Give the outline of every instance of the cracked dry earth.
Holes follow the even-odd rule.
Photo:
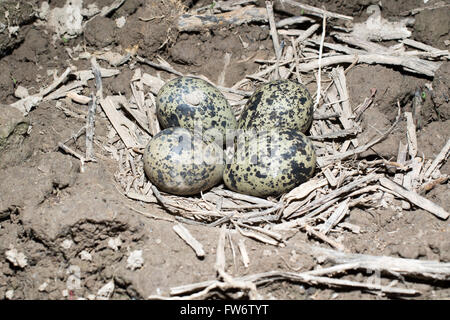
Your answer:
[[[7,143],[0,152],[0,299],[89,299],[108,294],[108,285],[115,285],[111,299],[144,299],[150,295],[158,294],[167,296],[172,287],[216,278],[214,267],[219,229],[197,225],[188,225],[189,232],[204,246],[206,254],[202,260],[173,232],[169,214],[157,204],[148,204],[131,200],[123,195],[114,178],[118,164],[101,146],[106,140],[110,125],[108,118],[97,116],[94,147],[97,161],[86,163],[84,172],[80,172],[80,161],[58,149],[58,143],[67,140],[85,124],[85,119],[74,115],[85,113],[85,106],[73,106],[78,113],[69,114],[56,107],[53,101],[42,102],[25,118],[16,110],[5,109],[4,105],[16,102],[15,92],[19,86],[27,88],[31,95],[52,82],[55,70],[60,74],[70,65],[84,71],[90,68],[89,60],[72,59],[82,51],[95,52],[107,47],[118,52],[137,45],[139,55],[151,60],[160,55],[180,71],[204,75],[214,80],[221,71],[224,52],[232,53],[224,84],[230,86],[260,68],[255,59],[269,59],[274,56],[268,27],[254,24],[220,28],[204,33],[177,33],[170,23],[180,10],[180,1],[128,0],[109,16],[92,18],[85,26],[82,33],[74,37],[60,38],[38,14],[31,18],[29,12],[41,8],[44,0],[21,1],[25,12],[17,18],[20,28],[13,41],[1,39],[0,80],[0,124],[3,128],[10,120],[19,125],[13,128],[15,138]],[[352,107],[360,104],[373,88],[378,89],[373,104],[364,114],[361,141],[366,142],[391,125],[395,118],[397,101],[409,107],[414,93],[431,82],[434,92],[424,101],[423,126],[417,133],[419,153],[430,159],[435,158],[450,136],[449,80],[450,62],[444,62],[434,78],[417,77],[386,66],[357,65],[346,74]],[[340,239],[350,252],[446,262],[450,262],[450,222],[441,220],[423,210],[414,207],[408,210],[353,208],[344,220],[360,227],[361,233],[342,232],[331,236]],[[233,251],[227,246],[227,271],[234,276],[277,270],[313,270],[319,263],[306,251],[301,249],[301,243],[324,244],[301,231],[291,237],[285,247],[269,246],[250,239],[245,240],[251,263],[246,269],[238,257],[233,261]],[[302,285],[288,282],[274,282],[258,289],[265,299],[384,299],[391,298],[362,291]],[[415,16],[413,38],[442,49],[448,49],[448,22],[449,12],[448,8],[422,11]],[[304,1],[309,4],[352,16],[358,21],[366,20],[365,7],[378,1]],[[104,95],[113,94],[131,95],[130,80],[133,75],[133,62],[119,66],[120,74],[104,80]],[[376,155],[388,159],[396,158],[399,140],[405,142],[405,123],[401,122],[397,131],[361,156],[370,158]],[[421,291],[420,299],[448,299],[450,295],[449,283],[411,282],[405,278],[407,285]],[[423,1],[383,1],[383,14],[395,20],[401,12],[423,6]],[[424,196],[450,211],[449,183],[445,182]],[[113,0],[84,0],[83,8],[109,6]],[[168,79],[170,74],[142,65],[144,71]],[[182,1],[187,8],[209,5],[211,1]],[[354,271],[346,278],[363,282],[365,275]],[[149,219],[131,208],[151,213],[164,219]],[[64,6],[65,1],[48,1],[50,9]],[[441,173],[450,175],[450,162],[441,166]],[[88,95],[95,89],[92,79],[83,94]],[[84,147],[84,135],[74,143],[81,151]],[[126,24],[118,29],[116,19],[126,17]],[[5,17],[6,3],[0,0],[0,13]],[[244,49],[241,40],[243,34],[249,46]],[[264,7],[264,1],[255,1],[258,6]],[[315,91],[315,83],[309,83],[310,89]]]

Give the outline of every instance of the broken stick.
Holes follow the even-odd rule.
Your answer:
[[[434,160],[431,165],[427,170],[425,173],[425,178],[428,178],[438,166],[444,159],[446,159],[448,152],[449,154],[450,148],[450,139],[448,139],[444,147],[443,148]]]
[[[445,209],[436,204],[429,200],[421,196],[415,192],[407,190],[393,181],[385,177],[380,177],[380,184],[388,189],[393,191],[402,197],[406,199],[417,206],[435,215],[440,218],[446,220],[450,214],[444,210]]]
[[[282,50],[279,43],[278,34],[275,23],[273,9],[272,2],[270,1],[265,1],[267,11],[268,19],[269,17],[270,34],[272,38],[273,43],[276,57],[276,69],[275,78],[278,79],[280,78],[279,68],[279,64],[281,56]]]
[[[304,4],[291,0],[279,0],[280,4],[281,4],[281,8],[284,8],[284,5],[287,4],[301,9],[308,12],[312,15],[322,17],[326,16],[331,18],[335,18],[352,21],[353,19],[352,17],[332,12],[322,9],[308,5]]]
[[[205,252],[201,243],[194,238],[191,234],[185,227],[178,223],[179,224],[173,225],[173,229],[178,236],[183,240],[194,250],[196,255],[199,259],[203,259],[205,256]]]
[[[241,8],[225,13],[213,15],[194,15],[186,14],[179,17],[176,26],[180,32],[186,31],[190,32],[203,30],[217,26],[223,26],[227,24],[241,25],[241,24],[258,21],[267,21],[268,18],[266,8],[258,8],[251,5],[246,7]]]

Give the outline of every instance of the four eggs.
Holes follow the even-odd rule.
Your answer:
[[[266,83],[259,87],[248,100],[242,112],[240,119],[236,121],[233,111],[223,94],[213,85],[202,79],[190,77],[178,77],[166,83],[159,91],[156,100],[157,118],[164,129],[151,139],[144,151],[144,170],[151,182],[163,191],[178,195],[194,195],[207,190],[223,181],[228,188],[234,191],[259,197],[276,196],[288,191],[309,179],[314,171],[316,158],[312,143],[304,134],[311,124],[313,116],[313,105],[311,96],[305,86],[290,80],[277,80]],[[233,155],[227,157],[223,148],[228,146]]]

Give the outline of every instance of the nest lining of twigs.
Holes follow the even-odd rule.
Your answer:
[[[363,112],[371,106],[375,91],[358,106],[351,105],[346,83],[346,71],[358,63],[396,65],[408,71],[431,76],[436,71],[441,60],[448,60],[449,51],[436,49],[403,36],[396,46],[386,47],[369,39],[358,38],[354,33],[333,32],[338,43],[325,43],[327,17],[346,19],[351,18],[306,5],[304,9],[323,18],[321,22],[310,18],[301,20],[311,25],[305,30],[291,29],[295,19],[277,23],[283,26],[277,30],[271,5],[267,1],[267,8],[236,8],[236,15],[248,20],[231,19],[231,23],[247,23],[253,21],[268,21],[274,42],[275,56],[272,60],[260,61],[260,70],[254,74],[248,75],[231,87],[224,87],[226,68],[231,59],[227,53],[224,57],[224,69],[217,83],[206,78],[222,91],[238,117],[252,91],[261,83],[280,78],[291,78],[304,84],[316,82],[314,120],[308,135],[313,141],[318,158],[315,174],[310,180],[279,197],[264,199],[232,192],[221,185],[197,196],[183,197],[162,193],[148,181],[143,170],[142,153],[146,144],[160,129],[155,111],[155,97],[162,85],[172,77],[184,75],[161,58],[151,62],[136,55],[136,47],[123,55],[109,51],[93,55],[84,53],[84,58],[91,58],[92,70],[75,71],[69,68],[48,87],[37,94],[22,99],[11,105],[26,113],[43,100],[55,100],[65,97],[68,101],[88,105],[88,112],[80,112],[57,101],[56,106],[71,117],[86,118],[86,125],[71,137],[58,144],[62,150],[80,159],[83,171],[85,162],[92,161],[99,155],[94,149],[100,147],[118,163],[114,177],[119,191],[130,199],[161,206],[173,215],[173,219],[135,210],[151,218],[217,227],[226,225],[244,236],[275,246],[283,246],[289,234],[302,230],[340,251],[347,251],[341,241],[329,235],[346,229],[357,234],[361,231],[359,227],[343,221],[353,207],[364,207],[369,210],[382,207],[400,211],[416,206],[424,209],[441,219],[447,219],[449,214],[445,209],[423,197],[424,193],[449,178],[438,170],[449,154],[450,139],[434,160],[418,156],[415,123],[420,112],[420,101],[415,109],[418,113],[402,112],[400,104],[391,107],[398,109],[398,116],[390,128],[364,145],[359,140]],[[397,159],[359,159],[358,155],[384,139],[394,130],[401,119],[406,119],[406,131],[407,144],[399,144]],[[126,63],[135,71],[131,82],[132,96],[103,96],[102,78],[117,75],[120,71],[113,68]],[[183,15],[178,25],[179,32],[204,27],[201,23],[210,20],[198,18],[194,15]],[[107,117],[111,124],[107,138],[94,138],[95,116]],[[95,79],[97,91],[88,97],[79,94],[90,79]],[[159,71],[153,74],[144,73],[140,67],[142,63],[171,74],[168,78],[162,78]],[[72,144],[82,135],[86,136],[85,153]],[[217,269],[226,283],[240,287],[225,274],[223,266]],[[184,234],[187,243],[195,247],[196,240],[179,228],[177,234]],[[320,281],[305,272],[300,281]],[[96,60],[106,61],[112,68],[101,68]],[[62,85],[70,74],[76,75],[76,80]],[[232,11],[227,16],[218,14],[219,21],[233,17]],[[404,33],[404,26],[390,26],[389,35],[395,27]],[[291,280],[292,274],[278,275]],[[343,286],[362,285],[358,284],[342,283]],[[373,290],[395,290],[382,287]],[[210,284],[220,287],[224,282]],[[250,9],[251,15],[242,15]],[[253,291],[254,286],[244,288]],[[262,278],[273,276],[262,274]]]
[[[371,161],[355,161],[357,154],[368,149],[372,145],[383,138],[394,129],[399,119],[395,123],[390,130],[366,145],[358,145],[357,135],[361,130],[361,119],[351,107],[344,111],[342,105],[349,100],[339,98],[343,95],[348,97],[347,92],[325,92],[324,97],[327,102],[321,104],[316,109],[316,117],[310,130],[318,158],[318,165],[315,174],[311,180],[277,199],[264,199],[240,194],[227,190],[221,185],[199,196],[183,197],[160,193],[145,177],[142,160],[142,146],[150,137],[151,127],[145,130],[135,123],[133,133],[135,146],[128,150],[123,141],[114,135],[105,147],[118,161],[118,170],[115,176],[125,195],[139,201],[158,203],[183,222],[198,223],[213,226],[218,226],[225,223],[254,230],[254,226],[274,225],[270,229],[282,229],[282,226],[299,226],[301,216],[302,224],[324,231],[324,235],[337,225],[351,207],[362,206],[373,208],[391,205],[394,198],[383,195],[396,193],[376,184],[388,166],[402,172],[411,167],[411,162],[403,164],[382,159]],[[157,87],[146,94],[138,89],[139,85],[132,82],[134,95],[128,102],[122,97],[119,105],[128,104],[128,108],[117,108],[123,116],[132,114],[126,110],[132,110],[135,116],[147,117],[157,126],[154,103]],[[222,90],[227,97],[234,99],[236,112],[239,116],[248,95],[239,97],[235,90]],[[264,234],[254,238],[273,244],[282,243],[283,236],[276,235],[274,239]],[[343,68],[338,68],[332,71],[333,81],[345,81],[345,72]],[[143,107],[147,107],[147,114],[141,111],[136,100],[139,96],[144,97]],[[330,225],[329,219],[335,211],[341,212],[341,217]],[[259,82],[250,79],[251,85],[257,86]],[[429,160],[425,169],[432,164]],[[360,111],[365,105],[355,109]],[[266,79],[270,81],[270,72]]]
[[[281,197],[265,199],[240,194],[227,190],[222,184],[198,196],[184,197],[162,193],[148,181],[143,170],[142,156],[143,146],[160,130],[155,112],[155,95],[167,79],[162,80],[159,73],[153,74],[142,73],[139,65],[134,65],[135,74],[130,84],[133,93],[131,97],[116,96],[104,98],[100,103],[108,118],[113,125],[107,142],[104,147],[118,162],[118,170],[115,175],[116,181],[125,195],[132,199],[149,203],[157,203],[173,214],[177,220],[187,223],[208,225],[214,227],[227,224],[246,235],[269,244],[283,245],[283,237],[278,231],[301,227],[339,250],[344,246],[327,235],[330,231],[345,228],[357,233],[359,228],[348,223],[340,223],[352,207],[361,206],[371,209],[379,207],[390,207],[398,211],[423,202],[419,193],[433,185],[445,180],[431,160],[417,157],[417,143],[415,137],[414,115],[410,113],[400,114],[400,105],[392,107],[399,109],[398,117],[390,129],[363,146],[358,140],[358,134],[362,131],[361,116],[371,103],[375,92],[358,106],[351,106],[346,84],[346,71],[357,63],[357,58],[345,71],[343,67],[321,67],[321,60],[339,55],[336,50],[344,51],[343,46],[324,43],[325,27],[320,34],[300,34],[301,41],[296,41],[287,28],[283,31],[284,48],[275,47],[277,55],[273,60],[257,61],[261,64],[260,71],[247,76],[230,88],[224,87],[223,82],[217,84],[203,76],[198,76],[216,85],[228,99],[238,118],[246,100],[257,86],[264,82],[279,78],[291,78],[302,83],[315,81],[321,96],[313,95],[316,102],[314,119],[309,136],[313,141],[318,159],[315,174],[310,180]],[[385,138],[394,130],[403,115],[408,121],[408,145],[400,146],[398,159],[357,160],[358,155]],[[183,75],[160,57],[156,63],[137,57],[137,62],[168,72],[173,77]],[[402,181],[405,176],[410,181],[406,188],[405,194],[399,193],[398,186],[386,180]],[[446,211],[431,203],[427,210],[442,218],[446,218]],[[355,39],[343,34],[338,34],[338,38],[345,39],[354,46]],[[395,176],[386,177],[387,170],[396,172]],[[393,201],[396,197],[403,199],[402,203]],[[422,60],[419,66],[425,65],[429,60]],[[305,70],[305,64],[311,66],[311,70]],[[225,69],[219,79],[224,79]],[[366,42],[361,47],[369,47]],[[349,51],[356,50],[346,46]],[[271,24],[271,33],[275,27]],[[225,61],[231,57],[225,55]]]

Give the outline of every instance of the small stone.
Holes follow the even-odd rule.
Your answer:
[[[82,250],[84,251],[80,252],[80,256],[81,260],[86,261],[92,261],[92,255],[88,252],[86,250]]]
[[[108,241],[108,246],[115,251],[117,251],[120,247],[122,244],[122,242],[119,235],[117,238],[110,238]]]
[[[401,204],[402,209],[407,210],[409,210],[411,207],[410,203],[405,201],[402,201]]]
[[[440,260],[443,262],[450,262],[450,240],[448,240],[441,243],[440,257]]]
[[[14,93],[15,97],[16,97],[20,99],[28,97],[29,95],[28,89],[20,85],[16,88],[16,89]]]
[[[87,8],[83,8],[82,11],[81,10],[83,16],[90,18],[96,15],[101,12],[101,11],[98,7],[96,3],[92,3],[92,4],[87,5]]]
[[[48,288],[48,284],[49,283],[45,282],[41,284],[38,289],[39,292],[43,292],[46,291],[47,286]]]
[[[398,249],[398,253],[401,257],[406,258],[413,259],[417,259],[419,256],[419,250],[418,246],[405,244],[401,244]]]
[[[109,300],[109,299],[112,295],[115,287],[114,285],[114,281],[112,280],[98,290],[97,295],[97,299],[102,300]]]
[[[79,54],[79,59],[83,59],[87,60],[91,58],[91,54],[88,52],[83,52]]]
[[[19,30],[19,26],[10,26],[12,27],[8,27],[8,31],[11,38],[11,36],[15,36],[17,35]]]
[[[18,267],[22,269],[26,266],[27,266],[27,259],[25,255],[21,252],[19,252],[15,249],[13,248],[5,252],[6,259],[10,262],[16,267]]]
[[[64,35],[65,38],[73,38],[77,36],[83,32],[83,17],[81,13],[83,2],[79,0],[75,1],[67,1],[64,7],[56,7],[51,10],[48,15],[47,22],[47,26],[54,30],[57,35],[60,36]]]
[[[45,1],[41,3],[41,7],[39,8],[37,13],[39,18],[43,20],[45,20],[47,17],[48,16],[50,7],[48,2],[46,1]]]
[[[299,257],[299,256],[295,250],[293,250],[289,253],[291,253],[291,255],[289,259],[290,262],[292,263],[296,263]]]
[[[6,290],[5,297],[5,298],[9,300],[13,299],[14,295],[14,291],[15,290],[11,289],[7,291]]]
[[[131,252],[127,260],[127,268],[133,270],[137,269],[142,267],[144,263],[144,260],[142,256],[142,250],[134,250],[136,251]]]
[[[68,289],[64,289],[63,291],[62,289],[62,296],[64,297],[68,297],[69,296],[69,292]]]
[[[432,174],[431,177],[433,179],[437,179],[441,177],[442,175],[439,169],[435,169]]]
[[[71,245],[72,247],[73,241],[69,239],[64,240],[61,244],[61,247],[67,250],[68,249],[70,249]]]
[[[119,29],[123,27],[124,27],[124,26],[126,23],[126,18],[123,16],[120,17],[115,20],[116,25]]]
[[[16,108],[8,106],[0,108],[0,151],[10,144],[15,145],[19,145],[23,141],[24,135],[28,132],[28,128],[30,124],[28,119],[25,118],[22,113]]]

